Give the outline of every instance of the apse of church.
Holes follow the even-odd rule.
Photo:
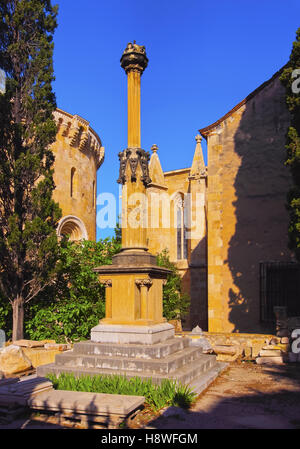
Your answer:
[[[54,171],[54,180],[56,187],[53,193],[54,200],[58,202],[62,210],[63,215],[58,225],[57,231],[58,235],[69,235],[71,240],[79,240],[83,239],[92,240],[96,240],[96,203],[97,181],[97,171],[103,162],[104,158],[104,148],[99,137],[95,131],[89,126],[89,122],[77,115],[72,115],[58,108],[54,113],[54,117],[57,125],[57,130],[56,141],[52,144],[51,148],[55,156]]]

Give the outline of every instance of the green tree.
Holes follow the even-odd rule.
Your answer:
[[[57,7],[52,7],[50,0],[0,0],[0,67],[6,72],[6,94],[0,94],[0,274],[0,293],[13,307],[13,339],[23,338],[24,305],[54,281],[56,264],[60,256],[60,249],[57,243],[56,226],[62,212],[52,198],[54,186],[52,169],[54,157],[49,145],[55,140],[56,126],[52,114],[56,107],[55,97],[51,84],[54,78],[52,61],[53,55],[53,35],[56,25]]]
[[[178,319],[183,319],[186,315],[189,309],[190,303],[190,299],[188,295],[182,291],[182,281],[177,268],[175,264],[170,261],[168,252],[166,249],[157,255],[157,262],[158,266],[161,266],[169,269],[171,272],[168,276],[167,281],[163,288],[163,315],[167,320]]]
[[[296,40],[293,44],[293,46],[289,61],[280,78],[281,81],[286,88],[286,103],[291,114],[291,123],[287,133],[286,142],[286,165],[290,168],[293,180],[293,185],[287,196],[288,208],[290,216],[289,233],[289,246],[295,253],[298,260],[300,261],[300,27],[296,34]]]
[[[61,259],[57,268],[58,278],[62,281],[49,286],[43,293],[43,298],[36,298],[29,306],[26,318],[26,333],[30,339],[41,339],[52,338],[58,341],[73,341],[89,338],[91,328],[96,325],[105,314],[105,290],[98,280],[98,275],[92,270],[98,266],[111,264],[113,255],[120,251],[120,245],[113,236],[112,240],[108,238],[97,242],[84,240],[80,242],[68,242],[61,251]]]

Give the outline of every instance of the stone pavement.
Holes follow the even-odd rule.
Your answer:
[[[300,369],[298,364],[292,364],[281,366],[261,366],[251,363],[232,363],[226,372],[220,375],[198,399],[196,403],[189,412],[176,407],[170,407],[163,411],[160,416],[144,424],[143,428],[156,429],[300,429]]]

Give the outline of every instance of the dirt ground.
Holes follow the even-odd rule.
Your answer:
[[[249,362],[236,362],[230,364],[228,369],[219,376],[199,397],[191,409],[185,410],[175,407],[169,407],[155,414],[145,410],[139,412],[134,419],[130,420],[127,428],[136,429],[140,428],[147,429],[300,429],[300,364],[291,364],[280,366],[264,366]],[[54,416],[48,417],[44,415],[34,414],[25,417],[21,417],[10,423],[0,423],[0,429],[35,429],[80,428],[79,424],[67,423]]]

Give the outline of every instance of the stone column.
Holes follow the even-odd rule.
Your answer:
[[[146,188],[151,181],[149,176],[148,163],[150,157],[149,153],[141,149],[140,110],[140,82],[141,76],[148,63],[144,46],[140,46],[135,43],[128,44],[121,58],[121,65],[127,75],[128,103],[128,148],[119,153],[120,169],[118,183],[123,184],[122,201],[122,246],[123,250],[131,249],[138,250],[146,250],[147,246],[146,235],[147,221]]]
[[[118,182],[123,185],[122,198],[122,211],[127,218],[127,223],[122,222],[122,248],[120,252],[112,257],[112,264],[93,269],[99,274],[100,283],[112,279],[111,287],[106,287],[106,316],[91,331],[91,340],[99,342],[113,342],[153,344],[165,341],[174,336],[174,328],[163,316],[163,282],[171,272],[167,268],[157,266],[155,256],[148,252],[146,237],[147,227],[147,217],[146,190],[151,181],[149,175],[148,162],[151,156],[141,148],[140,135],[140,78],[148,63],[145,47],[134,44],[128,44],[121,58],[121,65],[128,77],[128,147],[119,153],[120,167]]]

